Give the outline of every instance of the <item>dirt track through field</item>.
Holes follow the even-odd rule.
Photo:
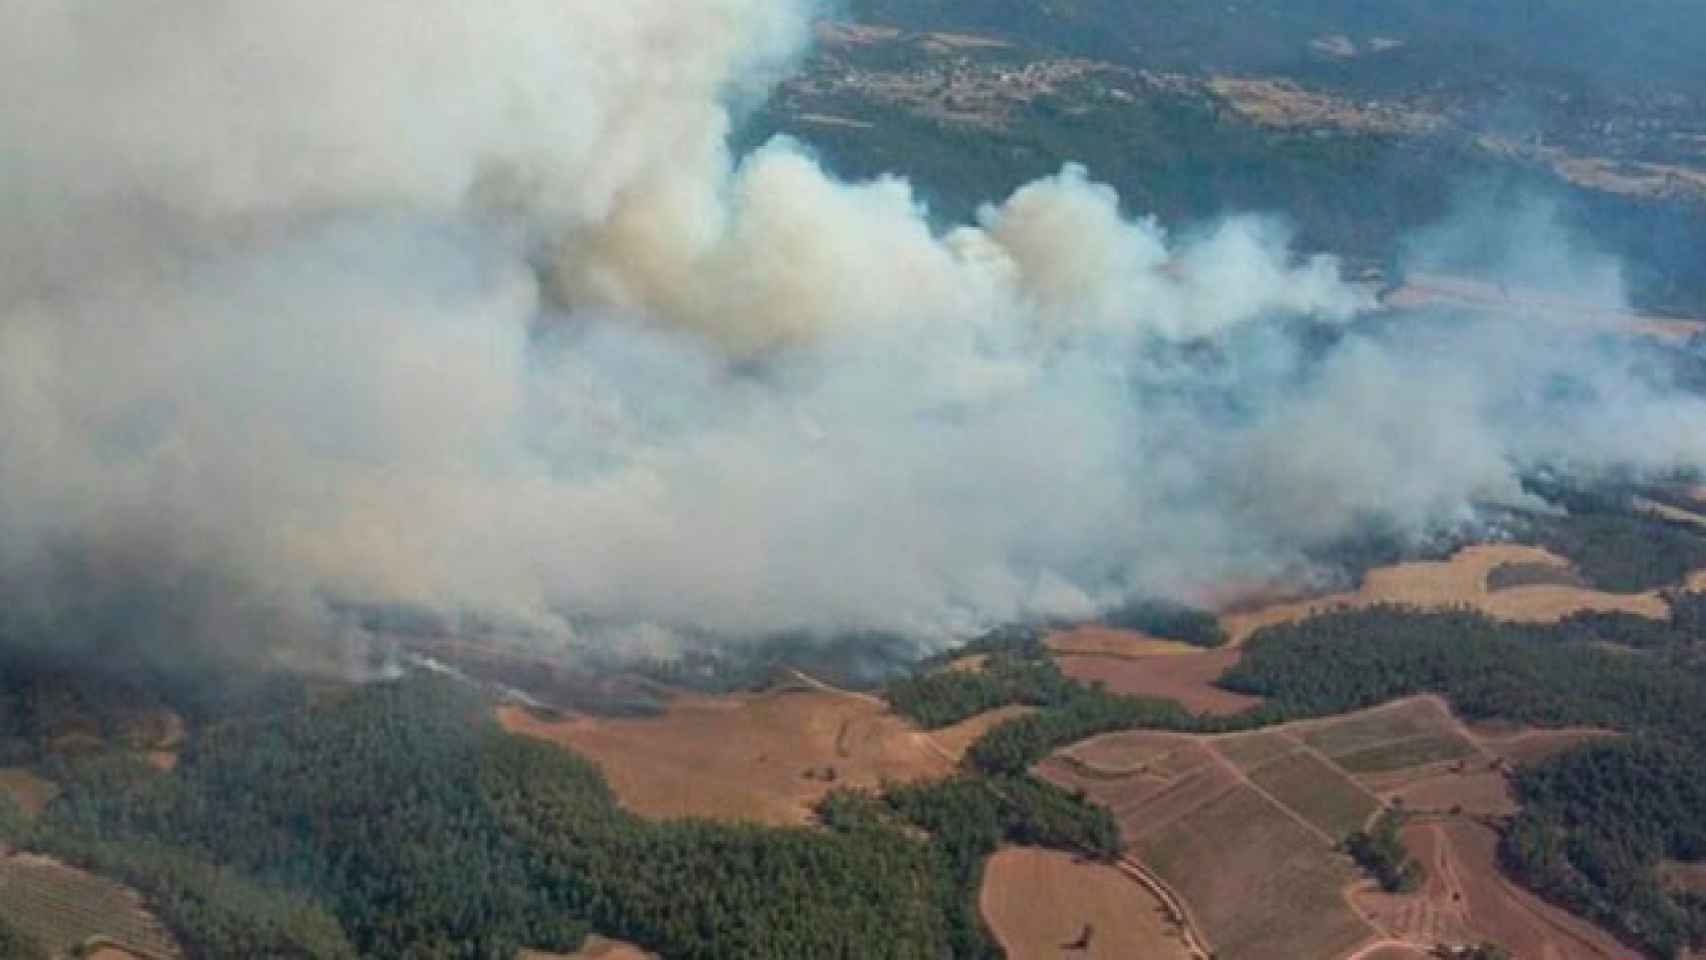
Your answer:
[[[1409,824],[1400,835],[1406,846],[1423,864],[1427,875],[1422,889],[1412,894],[1385,894],[1365,884],[1352,895],[1359,910],[1379,927],[1385,937],[1415,944],[1498,942],[1519,957],[1546,960],[1617,960],[1633,954],[1608,934],[1521,889],[1502,875],[1497,864],[1497,836],[1491,828],[1467,818],[1445,818]]]
[[[1238,860],[1264,850],[1262,870],[1298,871],[1275,890],[1321,914],[1322,936],[1344,960],[1411,960],[1440,942],[1500,941],[1540,960],[1589,960],[1618,955],[1611,936],[1539,900],[1502,876],[1496,862],[1496,836],[1473,817],[1505,815],[1515,809],[1506,778],[1510,761],[1535,759],[1607,732],[1594,730],[1541,731],[1502,727],[1469,728],[1436,696],[1422,694],[1347,715],[1286,723],[1251,733],[1205,736],[1139,731],[1103,735],[1065,749],[1038,765],[1036,773],[1068,789],[1079,789],[1114,812],[1125,833],[1134,874],[1146,873],[1196,931],[1205,950],[1211,942],[1227,956],[1249,956],[1248,924],[1279,923],[1295,945],[1312,935],[1293,921],[1252,919],[1263,896],[1225,880],[1258,866]],[[1322,878],[1334,874],[1338,839],[1322,825],[1345,822],[1342,813],[1324,819],[1321,811],[1356,809],[1322,804],[1308,792],[1311,781],[1337,796],[1362,796],[1363,810],[1377,811],[1391,798],[1406,797],[1406,806],[1434,817],[1404,835],[1414,854],[1430,865],[1430,886],[1418,894],[1396,897],[1376,892],[1354,872],[1344,873],[1339,898],[1366,932],[1360,943],[1344,917],[1334,922]],[[1339,757],[1363,757],[1371,751],[1421,758],[1413,766],[1368,774],[1352,774],[1339,766]],[[1263,785],[1264,772],[1295,764],[1303,756],[1324,771],[1318,780],[1290,778],[1283,796]],[[1409,743],[1459,742],[1456,759],[1432,760],[1429,751],[1407,752]],[[1227,830],[1248,835],[1229,847]],[[1268,823],[1252,832],[1251,819]],[[1289,830],[1294,841],[1278,841]]]

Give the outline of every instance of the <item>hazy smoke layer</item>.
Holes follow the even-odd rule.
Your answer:
[[[963,229],[934,233],[903,179],[846,185],[826,177],[800,145],[781,139],[742,159],[726,155],[730,107],[759,97],[807,39],[809,5],[798,0],[220,0],[118,5],[87,0],[0,0],[0,462],[0,596],[13,632],[139,631],[228,641],[338,635],[343,605],[417,605],[564,636],[575,622],[628,625],[636,637],[690,625],[735,634],[786,628],[888,627],[930,637],[1026,613],[1087,614],[1125,595],[1302,574],[1301,550],[1375,518],[1419,534],[1470,517],[1475,503],[1520,501],[1516,470],[1540,462],[1656,469],[1706,463],[1706,407],[1557,320],[1368,319],[1373,297],[1341,280],[1331,259],[1297,260],[1273,222],[1240,218],[1182,239],[1121,214],[1116,196],[1076,168],[1025,187]],[[1619,301],[1614,268],[1559,245],[1543,218],[1507,228],[1525,281],[1586,278],[1599,301]],[[1422,251],[1463,249],[1465,240],[1442,231]]]

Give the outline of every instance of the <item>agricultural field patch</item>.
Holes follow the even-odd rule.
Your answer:
[[[1527,765],[1538,763],[1560,753],[1596,739],[1619,736],[1615,731],[1577,728],[1556,730],[1528,730],[1497,736],[1481,738],[1481,744],[1486,751],[1512,764]]]
[[[1220,715],[1236,714],[1261,703],[1261,698],[1222,689],[1215,683],[1238,659],[1238,650],[1228,648],[1135,658],[1125,657],[1065,655],[1056,658],[1062,671],[1068,676],[1086,683],[1103,683],[1110,692],[1134,696],[1174,700],[1192,712]]]
[[[1377,774],[1462,759],[1474,755],[1477,751],[1472,743],[1452,732],[1426,735],[1369,747],[1333,758],[1335,762],[1353,775]]]
[[[1456,811],[1468,816],[1499,817],[1514,815],[1519,809],[1508,778],[1501,770],[1481,767],[1468,769],[1462,772],[1447,770],[1410,782],[1390,791],[1380,791],[1375,785],[1365,781],[1365,785],[1377,790],[1384,799],[1395,801],[1411,812],[1444,814]]]
[[[908,782],[950,775],[957,762],[947,751],[876,698],[800,683],[758,693],[716,697],[683,694],[660,717],[545,717],[515,706],[499,707],[498,720],[511,732],[559,743],[597,762],[623,806],[648,817],[700,816],[786,825],[809,822],[814,804],[837,785],[876,789],[885,781]]]
[[[1056,654],[1069,655],[1127,657],[1182,656],[1200,654],[1203,648],[1179,641],[1159,638],[1134,630],[1110,627],[1097,624],[1084,624],[1065,630],[1054,631],[1045,640],[1046,647]]]
[[[1668,889],[1688,892],[1700,895],[1706,895],[1706,861],[1685,863],[1685,862],[1668,861],[1661,865],[1660,872],[1661,880]]]
[[[1571,584],[1568,579],[1575,576],[1566,560],[1539,547],[1501,543],[1468,546],[1443,562],[1413,562],[1369,570],[1359,589],[1224,613],[1219,620],[1233,645],[1240,644],[1264,626],[1298,621],[1330,610],[1392,604],[1432,610],[1468,606],[1496,619],[1540,623],[1555,622],[1579,610],[1619,611],[1660,619],[1668,618],[1669,606],[1657,591],[1626,594],[1604,592]],[[1521,583],[1505,582],[1496,590],[1489,585],[1494,570],[1518,566],[1527,571]]]
[[[1333,759],[1400,741],[1452,733],[1452,723],[1442,708],[1431,700],[1418,698],[1304,726],[1300,732],[1301,740]]]
[[[1194,809],[1164,830],[1155,830],[1135,840],[1131,851],[1167,881],[1189,904],[1215,950],[1224,960],[1270,960],[1275,957],[1331,957],[1344,955],[1369,936],[1369,927],[1350,909],[1341,891],[1354,877],[1348,860],[1328,849],[1318,837],[1248,786],[1239,786]]]
[[[1219,737],[1210,741],[1214,749],[1246,774],[1259,767],[1301,749],[1300,745],[1289,736],[1275,731],[1258,731],[1258,732]]]
[[[1012,959],[1068,956],[1088,960],[1189,960],[1192,956],[1177,925],[1172,922],[1155,896],[1113,866],[1086,860],[1064,852],[1031,848],[1008,848],[997,853],[987,862],[978,905],[990,929]]]
[[[1151,773],[1165,777],[1177,776],[1208,762],[1211,758],[1196,738],[1184,735],[1146,731],[1124,731],[1099,736],[1072,746],[1062,752],[1097,772],[1110,774]]]
[[[1364,884],[1351,895],[1357,909],[1388,937],[1417,944],[1497,942],[1517,957],[1556,960],[1620,960],[1635,954],[1606,933],[1515,886],[1500,871],[1497,864],[1497,836],[1490,828],[1464,818],[1412,822],[1400,832],[1404,845],[1425,869],[1422,889],[1409,894],[1387,894]]]
[[[1292,810],[1333,838],[1341,838],[1363,827],[1380,806],[1376,798],[1352,780],[1311,752],[1298,751],[1249,773],[1250,779],[1279,802]]]
[[[180,949],[156,919],[145,910],[140,895],[116,883],[41,856],[16,854],[0,860],[0,916],[16,929],[54,953],[66,953],[98,936],[110,939],[114,946],[151,958],[177,958]]]
[[[33,818],[59,793],[59,787],[51,781],[44,779],[23,768],[0,768],[0,793],[10,795],[26,816]]]

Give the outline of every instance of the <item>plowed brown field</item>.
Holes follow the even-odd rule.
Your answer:
[[[1213,684],[1239,658],[1239,650],[1226,648],[1215,650],[1133,657],[1067,655],[1057,657],[1061,670],[1073,678],[1086,682],[1101,681],[1111,692],[1175,700],[1190,711],[1220,715],[1235,714],[1261,702],[1261,698],[1224,690]]]

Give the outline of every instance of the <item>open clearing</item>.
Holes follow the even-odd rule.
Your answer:
[[[1065,655],[1056,658],[1064,674],[1084,682],[1103,682],[1111,692],[1139,696],[1175,700],[1190,711],[1220,715],[1236,714],[1260,703],[1262,698],[1224,690],[1213,684],[1238,660],[1239,651],[1231,648],[1136,657]]]
[[[932,731],[927,736],[957,765],[971,744],[992,728],[1004,722],[1036,712],[1036,708],[1024,705],[1010,705],[983,713],[945,728]]]
[[[1423,608],[1471,606],[1494,618],[1524,622],[1554,622],[1580,610],[1621,611],[1658,619],[1669,617],[1669,606],[1656,590],[1637,594],[1616,594],[1559,583],[1532,583],[1490,590],[1487,579],[1494,569],[1522,564],[1531,570],[1542,565],[1561,569],[1560,579],[1570,570],[1566,560],[1540,548],[1511,544],[1481,544],[1465,548],[1443,562],[1416,562],[1369,570],[1360,589],[1221,614],[1220,621],[1232,644],[1240,644],[1262,627],[1305,619],[1313,614],[1343,607],[1363,607],[1381,604],[1400,604]]]
[[[1007,848],[994,855],[987,864],[978,904],[987,923],[1012,960],[1053,960],[1064,955],[1091,960],[1190,960],[1193,956],[1178,926],[1171,921],[1159,900],[1115,867],[1082,859],[1068,853],[1032,848]],[[1071,950],[1088,928],[1091,932],[1084,949]]]
[[[1053,631],[1045,640],[1046,647],[1056,654],[1071,655],[1145,658],[1159,656],[1201,654],[1204,648],[1178,641],[1157,638],[1139,631],[1109,627],[1095,624],[1084,624],[1067,630]]]
[[[57,955],[100,935],[126,951],[149,958],[175,958],[181,955],[178,947],[161,925],[144,909],[141,896],[123,886],[48,858],[29,854],[15,854],[0,860],[0,917]]]
[[[1408,824],[1400,835],[1406,847],[1425,867],[1426,879],[1421,890],[1410,894],[1389,895],[1363,884],[1351,896],[1359,911],[1388,937],[1422,945],[1494,941],[1511,950],[1514,956],[1542,960],[1586,960],[1629,957],[1633,953],[1603,932],[1515,886],[1499,872],[1496,861],[1497,835],[1488,827],[1468,819],[1454,818]]]
[[[561,954],[525,949],[519,952],[516,960],[657,960],[656,955],[645,951],[632,944],[594,934],[587,938],[581,949],[571,954]]]
[[[953,771],[958,759],[874,698],[802,682],[757,693],[719,697],[684,695],[674,699],[662,716],[637,718],[575,716],[548,720],[519,707],[500,707],[497,718],[508,731],[560,743],[600,765],[621,804],[643,815],[660,818],[694,816],[784,824],[806,823],[816,802],[836,785],[875,789],[884,781],[908,782],[945,776]]]
[[[0,793],[10,795],[27,817],[34,818],[58,795],[59,789],[57,785],[23,768],[0,768]]]
[[[1660,873],[1662,881],[1670,889],[1706,895],[1706,862],[1687,863],[1671,861],[1667,861],[1661,867]]]

